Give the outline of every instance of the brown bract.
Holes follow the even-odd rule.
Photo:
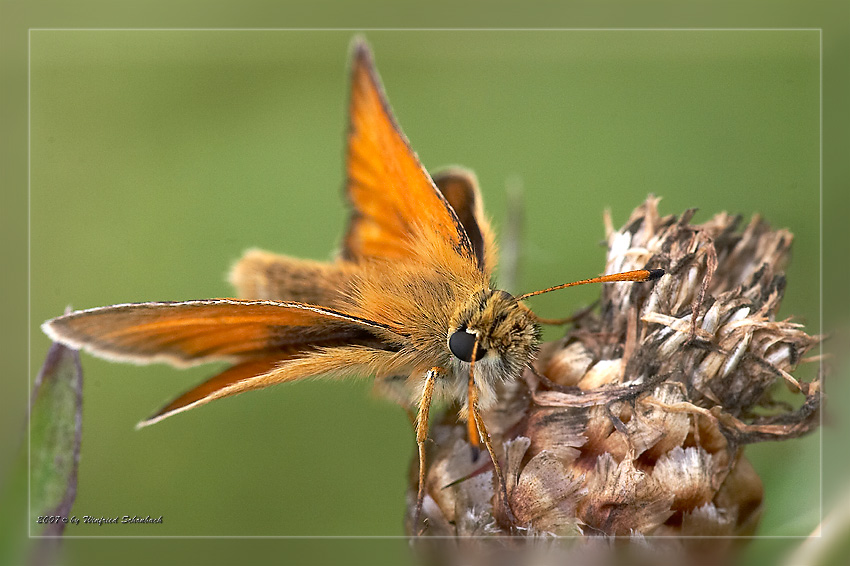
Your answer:
[[[617,283],[603,285],[598,312],[582,314],[563,339],[543,345],[533,370],[525,371],[524,380],[501,390],[499,404],[484,415],[505,470],[508,496],[515,524],[495,505],[492,466],[484,457],[472,462],[462,426],[454,422],[451,410],[436,428],[429,449],[425,536],[508,535],[515,545],[518,537],[578,536],[580,541],[614,536],[630,540],[676,542],[680,548],[700,548],[719,560],[734,548],[729,539],[690,539],[686,537],[751,535],[756,529],[764,497],[760,480],[742,452],[746,443],[794,438],[815,429],[822,400],[820,378],[802,383],[790,374],[821,338],[808,335],[798,323],[774,318],[785,288],[784,269],[793,237],[787,230],[774,230],[757,216],[741,231],[738,218],[722,212],[703,224],[691,225],[692,211],[676,216],[659,217],[656,198],[651,197],[633,212],[625,227],[615,231],[606,216],[608,251],[605,273],[662,267],[668,273],[653,285]],[[783,381],[798,401],[793,406],[774,401],[775,387]],[[459,546],[480,544],[469,539],[456,542]]]

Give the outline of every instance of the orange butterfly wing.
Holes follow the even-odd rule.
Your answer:
[[[394,119],[383,91],[368,48],[362,41],[354,45],[347,158],[347,195],[353,210],[342,251],[343,259],[357,262],[365,259],[408,260],[411,254],[411,241],[421,238],[442,242],[456,253],[471,262],[479,263],[469,237],[457,215],[421,164]]]
[[[154,424],[168,417],[206,403],[215,398],[219,392],[225,391],[233,386],[269,372],[285,359],[277,356],[272,356],[245,361],[231,367],[186,391],[163,407],[149,418],[137,424],[137,428]]]
[[[273,356],[283,359],[299,352],[316,347],[355,343],[378,344],[394,333],[389,327],[327,308],[290,302],[215,299],[197,301],[123,304],[78,311],[48,321],[41,327],[52,339],[107,359],[140,363],[166,362],[178,367],[219,360],[237,362],[253,358]]]

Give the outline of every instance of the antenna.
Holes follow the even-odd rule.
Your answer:
[[[593,283],[618,282],[628,281],[637,282],[643,282],[656,280],[666,273],[663,269],[647,269],[619,273],[567,283],[555,286],[541,290],[527,293],[517,297],[517,301],[525,300],[530,297],[557,290],[569,287]]]

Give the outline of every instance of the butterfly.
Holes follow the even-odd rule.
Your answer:
[[[170,402],[138,426],[145,426],[220,398],[318,375],[337,376],[373,375],[377,380],[403,379],[404,403],[417,412],[414,421],[419,460],[419,484],[415,530],[424,495],[429,408],[437,398],[459,404],[459,419],[467,421],[469,439],[475,453],[482,442],[488,451],[506,504],[504,479],[482,415],[496,400],[497,384],[518,379],[534,358],[540,338],[540,319],[521,301],[537,294],[579,284],[612,281],[650,281],[663,275],[662,269],[641,270],[569,283],[515,297],[492,284],[497,259],[494,234],[485,216],[476,177],[466,169],[452,168],[432,176],[425,170],[394,119],[366,42],[358,39],[353,43],[345,190],[352,211],[338,258],[330,263],[304,260],[257,250],[247,252],[230,273],[239,298],[121,304],[73,312],[44,322],[42,329],[53,340],[109,360],[146,364],[160,361],[179,367],[226,360],[230,367]]]

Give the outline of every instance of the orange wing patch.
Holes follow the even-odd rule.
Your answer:
[[[421,238],[442,241],[459,255],[474,262],[475,254],[471,242],[457,216],[424,169],[392,116],[372,61],[371,53],[365,43],[359,42],[354,47],[347,156],[347,194],[353,209],[342,252],[343,260],[356,261],[364,259],[403,260],[411,257],[411,242]]]
[[[170,416],[190,409],[204,403],[206,399],[214,395],[219,391],[230,387],[239,382],[271,371],[276,365],[282,361],[283,357],[267,357],[240,363],[230,368],[187,391],[172,401],[146,420],[138,423],[137,428],[139,428],[153,424]]]
[[[165,418],[221,398],[232,396],[243,392],[261,389],[277,384],[299,380],[310,376],[327,375],[339,378],[375,373],[378,367],[390,372],[409,371],[408,360],[403,356],[398,356],[395,352],[363,346],[340,346],[329,348],[322,348],[297,356],[285,359],[270,357],[258,358],[240,363],[183,394],[148,419],[139,423],[137,428],[153,424]]]
[[[179,367],[218,360],[237,361],[260,356],[276,356],[280,359],[293,353],[320,346],[347,343],[379,344],[394,332],[390,327],[330,309],[298,303],[267,301],[240,301],[227,299],[183,302],[124,304],[79,311],[47,321],[42,328],[52,339],[107,359],[140,363],[166,362]]]

